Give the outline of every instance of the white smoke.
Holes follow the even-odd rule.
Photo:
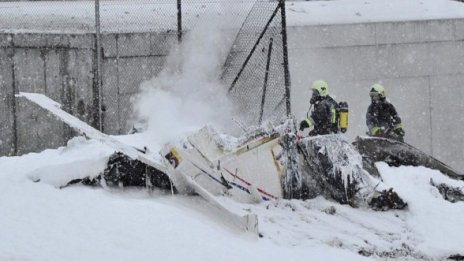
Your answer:
[[[206,16],[201,19],[194,29],[190,31],[183,40],[181,45],[172,50],[167,60],[166,66],[158,76],[142,84],[140,94],[134,99],[134,109],[137,119],[146,121],[148,125],[147,132],[151,144],[161,145],[176,138],[182,137],[207,125],[211,125],[222,131],[226,131],[232,119],[232,106],[226,95],[226,89],[220,82],[221,69],[230,48],[231,41],[220,28],[221,22],[217,17]]]

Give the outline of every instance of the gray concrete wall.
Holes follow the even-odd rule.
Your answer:
[[[460,116],[464,111],[462,101],[464,97],[464,28],[463,20],[438,20],[434,21],[399,22],[310,26],[288,28],[293,109],[297,117],[303,118],[308,108],[310,95],[310,85],[313,80],[320,79],[327,80],[335,99],[348,101],[350,108],[350,128],[347,134],[352,140],[358,135],[363,135],[367,130],[365,123],[365,114],[370,101],[368,94],[371,85],[377,82],[383,83],[387,90],[387,96],[397,108],[403,120],[406,131],[406,141],[435,156],[459,170],[464,170],[464,136],[459,133],[460,126],[464,126],[464,119]]]
[[[1,48],[0,51],[0,123],[1,121],[0,130],[0,155],[14,155],[16,151],[15,145],[16,141],[15,132],[14,114],[15,108],[13,102],[14,91],[13,82],[12,50],[8,48]],[[2,44],[1,37],[0,39],[0,45]]]
[[[177,34],[173,33],[141,33],[139,34],[112,34],[104,35],[102,40],[104,61],[103,68],[103,88],[104,104],[106,108],[104,119],[105,132],[111,134],[126,134],[132,126],[132,103],[129,101],[134,94],[138,93],[141,82],[150,79],[158,74],[164,66],[165,61],[170,49],[177,41]]]
[[[63,145],[72,134],[71,130],[67,129],[60,121],[54,121],[36,107],[24,100],[14,99],[14,93],[23,92],[35,92],[42,93],[63,104],[66,110],[90,122],[90,117],[86,117],[93,109],[93,69],[94,65],[93,36],[89,35],[26,34],[1,34],[0,53],[4,58],[0,64],[1,75],[3,79],[0,89],[1,95],[4,101],[2,108],[2,118],[6,118],[6,124],[2,124],[2,128],[7,130],[0,132],[0,138],[1,142],[0,151],[3,155],[13,155],[42,150],[48,148]],[[78,106],[86,109],[78,110]]]
[[[65,110],[94,126],[97,121],[96,112],[98,111],[95,100],[98,94],[94,79],[96,67],[95,38],[93,34],[0,34],[0,119],[2,123],[0,127],[0,155],[13,155],[39,151],[64,145],[74,132],[58,121],[54,120],[41,110],[25,100],[14,98],[14,93],[23,92],[35,92],[42,93],[62,104]],[[112,134],[127,133],[131,126],[132,107],[130,99],[139,89],[140,83],[153,77],[162,69],[170,46],[177,41],[177,35],[169,33],[149,33],[145,34],[105,34],[102,39],[103,57],[103,68],[102,81],[104,113],[104,132]]]

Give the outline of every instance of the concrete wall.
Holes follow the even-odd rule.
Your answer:
[[[63,124],[57,121],[50,121],[46,115],[26,101],[14,98],[14,93],[23,92],[34,92],[43,93],[64,105],[65,109],[90,122],[90,113],[93,109],[93,77],[94,57],[92,48],[94,44],[92,35],[23,34],[0,34],[1,44],[0,53],[3,57],[0,67],[2,79],[0,89],[1,95],[4,99],[2,117],[6,117],[6,124],[1,127],[7,130],[0,133],[0,140],[4,141],[0,147],[0,152],[4,155],[12,155],[41,150],[45,148],[63,145],[72,134],[71,130],[67,129]],[[85,108],[78,111],[79,106]]]
[[[173,33],[140,33],[138,34],[109,34],[104,36],[102,40],[104,61],[103,68],[103,87],[104,103],[106,110],[104,120],[105,132],[112,134],[125,134],[131,127],[132,105],[130,101],[134,94],[138,93],[141,82],[150,79],[158,74],[164,66],[165,61],[170,49],[177,41],[177,34]]]
[[[43,93],[62,104],[65,110],[94,126],[97,126],[98,118],[96,114],[98,110],[96,99],[98,92],[95,82],[96,63],[95,36],[91,34],[29,34],[0,34],[0,121],[0,155],[16,155],[61,146],[73,135],[72,131],[58,121],[53,121],[37,107],[24,100],[14,98],[14,94],[20,92],[34,92]],[[102,39],[103,57],[103,79],[104,131],[111,134],[127,133],[130,128],[131,107],[130,98],[137,92],[141,82],[155,76],[163,67],[169,48],[177,39],[177,35],[169,33],[149,33],[145,34],[105,34]]]
[[[405,140],[460,170],[464,170],[464,137],[459,130],[464,124],[464,120],[461,115],[464,111],[463,101],[464,96],[464,20],[438,20],[434,21],[400,22],[294,27],[288,29],[289,39],[290,66],[292,81],[292,98],[294,113],[302,119],[308,109],[310,94],[309,86],[314,79],[326,79],[333,95],[339,101],[343,100],[348,101],[350,108],[350,128],[347,134],[351,139],[366,132],[365,114],[370,101],[368,94],[371,85],[377,82],[383,83],[387,90],[387,96],[396,107],[404,122],[406,133]]]
[[[15,132],[15,122],[14,115],[15,107],[13,103],[13,99],[14,91],[12,83],[13,76],[12,57],[12,50],[5,48],[1,48],[0,51],[0,123],[0,155],[13,155],[16,151],[15,145],[16,141]],[[0,37],[0,45],[5,44]]]

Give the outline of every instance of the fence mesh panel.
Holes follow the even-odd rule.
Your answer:
[[[175,0],[139,0],[135,1],[117,0],[102,3],[100,8],[104,51],[103,71],[104,103],[109,111],[117,111],[117,113],[106,113],[104,126],[112,133],[126,133],[130,127],[132,109],[130,99],[139,91],[140,83],[158,74],[162,69],[172,46],[183,39],[198,26],[199,22],[210,17],[235,17],[234,21],[220,29],[238,32],[228,58],[224,57],[225,64],[222,79],[228,89],[238,74],[242,70],[229,94],[236,106],[246,117],[241,119],[248,124],[257,124],[266,119],[277,119],[285,115],[285,105],[284,98],[285,92],[282,50],[282,23],[278,1],[254,0],[183,0],[179,2]],[[117,92],[105,93],[105,86],[117,84]],[[132,50],[137,46],[137,51],[125,51]],[[111,35],[118,34],[116,39]],[[266,85],[266,70],[268,76]]]
[[[269,2],[271,1],[257,0],[247,17],[236,38],[226,62],[222,79],[228,88],[230,96],[240,107],[247,123],[255,124],[260,123],[264,120],[277,120],[286,115],[285,93],[285,80],[283,44],[282,31],[282,18],[280,5],[278,1]]]
[[[235,104],[247,115],[246,122],[255,124],[270,118],[278,118],[285,114],[283,63],[282,55],[281,15],[278,1],[256,0],[115,0],[99,1],[101,42],[101,71],[102,91],[100,95],[96,70],[98,65],[95,8],[95,1],[30,1],[0,2],[0,44],[4,46],[0,53],[5,70],[11,73],[12,77],[5,77],[4,93],[9,93],[9,101],[14,91],[26,91],[43,93],[64,105],[65,109],[95,127],[99,125],[99,100],[103,106],[102,122],[104,132],[111,134],[123,134],[130,130],[133,107],[131,100],[140,90],[141,83],[154,77],[164,68],[171,48],[196,28],[201,20],[212,14],[218,17],[233,16],[233,21],[224,30],[237,33],[229,55],[222,58],[225,63],[222,79],[226,89],[234,84],[229,93]],[[12,108],[5,106],[10,103],[3,103],[6,111],[12,114]]]

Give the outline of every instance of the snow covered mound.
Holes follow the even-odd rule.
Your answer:
[[[60,150],[59,151],[60,160],[52,161],[44,161],[45,165],[32,170],[27,176],[34,182],[43,182],[59,188],[67,184],[70,180],[77,179],[81,179],[87,177],[93,178],[100,174],[106,167],[109,155],[112,151],[101,146],[100,143],[93,141],[86,141],[82,136],[69,141],[68,146]],[[75,155],[73,148],[77,146],[88,146],[94,157],[89,157],[89,154],[83,155]]]

